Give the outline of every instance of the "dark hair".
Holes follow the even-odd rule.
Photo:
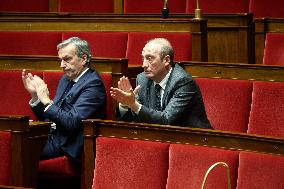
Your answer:
[[[61,49],[65,47],[70,44],[74,44],[76,48],[76,53],[78,57],[82,58],[83,55],[87,55],[86,65],[89,65],[91,61],[91,53],[89,47],[88,42],[79,38],[80,37],[72,37],[70,38],[65,40],[59,44],[57,46],[57,50]]]

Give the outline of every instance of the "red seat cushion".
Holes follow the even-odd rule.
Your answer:
[[[12,154],[11,145],[12,147],[11,140],[11,133],[9,132],[0,131],[0,160],[1,158],[0,165],[0,185],[10,185],[11,183],[11,172],[12,168],[11,167]]]
[[[46,160],[42,160],[40,161],[38,170],[41,175],[45,175],[54,176],[58,175],[61,176],[70,176],[70,177],[79,175],[78,171],[76,170],[72,164],[72,163],[68,157],[64,156],[60,157]]]
[[[112,0],[82,0],[79,2],[76,0],[59,0],[59,11],[62,12],[85,12],[104,13],[113,13],[114,11],[114,1]]]
[[[284,52],[284,34],[282,33],[267,33],[266,36],[265,44],[264,55],[263,64],[270,65],[279,65],[284,66],[284,55],[283,50]]]
[[[208,118],[214,129],[221,130],[240,132],[246,132],[247,130],[249,118],[251,101],[252,89],[252,82],[243,80],[212,79],[204,78],[196,78],[197,83],[201,89],[202,95],[204,102],[206,111]]]
[[[0,11],[19,12],[48,12],[49,10],[49,0],[1,0],[0,3]]]
[[[168,167],[168,149],[169,145],[165,143],[135,140],[112,138],[98,137],[96,140],[96,154],[94,176],[93,189],[120,188],[127,189],[139,189],[143,188],[160,189],[166,187]]]
[[[254,14],[254,18],[269,17],[275,17],[284,18],[284,11],[283,0],[250,0],[249,12],[251,12]]]
[[[175,53],[174,57],[175,61],[186,61],[191,60],[192,56],[191,39],[191,34],[189,33],[176,33],[174,32],[170,33],[160,32],[162,33],[156,32],[131,32],[128,36],[128,40],[127,51],[126,55],[129,60],[129,65],[142,65],[141,57],[141,53],[148,40],[155,38],[164,38],[168,39],[173,47]]]
[[[164,1],[160,0],[153,0],[149,1],[149,0],[144,1],[138,0],[124,0],[124,13],[158,13],[160,14],[164,4]],[[185,13],[186,1],[187,0],[177,0],[175,1],[168,1],[168,6],[170,13]]]
[[[202,11],[202,13],[215,13],[219,14],[224,13],[247,13],[249,9],[249,0],[213,0],[215,1],[209,0],[199,0],[199,7]],[[187,13],[194,13],[194,11],[196,8],[196,0],[188,0],[187,3]]]
[[[52,55],[57,56],[57,50],[56,48],[57,44],[61,42],[62,37],[60,32],[0,32],[0,43],[6,45],[1,45],[0,48],[0,54],[17,55]]]
[[[29,105],[29,100],[30,102],[31,97],[24,87],[23,84],[21,76],[21,71],[0,71],[0,82],[1,80],[0,90],[2,95],[0,99],[0,114],[5,115],[29,115],[31,120],[36,120],[36,116],[33,113]],[[35,74],[42,78],[42,72],[34,72],[31,74]]]
[[[92,54],[93,57],[98,57],[119,58],[125,58],[126,54],[127,42],[128,38],[128,34],[124,32],[66,32],[62,34],[64,40],[71,37],[75,36],[80,38],[86,40],[89,44]]]
[[[240,154],[239,163],[238,180],[237,185],[237,189],[284,189],[284,184],[283,180],[284,176],[284,156],[277,156],[262,154],[255,153],[241,152]]]
[[[168,176],[167,189],[193,189],[200,188],[204,177],[206,172],[210,166],[217,162],[224,162],[228,164],[230,168],[230,172],[232,188],[236,187],[237,176],[238,166],[238,152],[236,151],[224,150],[212,148],[202,147],[189,145],[175,144],[171,144],[169,151],[169,167]],[[206,188],[227,188],[227,178],[226,171],[225,167],[219,166],[212,170],[207,179]]]
[[[273,136],[280,137],[284,137],[284,118],[283,114],[284,110],[284,82],[253,82],[253,90],[251,110],[249,120],[248,133],[255,134]]]

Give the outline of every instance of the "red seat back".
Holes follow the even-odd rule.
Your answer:
[[[3,115],[29,115],[31,120],[36,120],[36,118],[31,109],[29,105],[29,102],[31,98],[29,94],[24,87],[23,84],[21,77],[21,71],[0,71],[0,82],[1,80],[0,90],[2,95],[0,99],[0,114]],[[39,77],[43,77],[41,72],[35,72],[37,73],[32,73],[38,75]]]
[[[283,0],[250,0],[249,11],[250,13],[251,11],[254,15],[254,18],[269,17],[279,17],[284,18],[284,11]]]
[[[17,55],[57,55],[57,50],[56,48],[57,44],[61,42],[61,33],[59,32],[0,32],[0,43],[6,45],[1,45],[0,48],[0,54]]]
[[[112,102],[112,98],[110,94],[110,88],[112,85],[112,75],[108,73],[100,73],[100,76],[104,84],[106,90],[107,108],[106,106],[107,119],[108,119],[112,120],[114,115],[113,110]]]
[[[255,189],[259,188],[266,189],[284,189],[284,184],[283,180],[284,176],[284,157],[263,154],[243,152],[241,152],[239,159],[239,167],[238,176],[237,189]]]
[[[250,110],[252,89],[252,82],[241,80],[214,79],[203,78],[195,78],[201,90],[208,118],[214,129],[230,131],[241,132],[246,132],[248,124]]]
[[[209,0],[199,0],[199,7],[202,11],[202,13],[220,13],[218,14],[225,13],[247,13],[249,9],[249,0],[213,0],[215,1]],[[186,12],[189,13],[194,13],[194,11],[196,8],[196,0],[188,0],[187,3],[187,8]]]
[[[149,1],[149,0],[144,1],[138,0],[124,0],[124,13],[161,13],[162,7],[163,9],[164,1],[162,0],[153,0]],[[187,0],[177,0],[175,1],[168,1],[168,6],[170,13],[185,13],[186,1]]]
[[[75,36],[79,37],[84,40],[88,41],[93,57],[98,57],[119,58],[125,58],[126,54],[127,42],[128,37],[127,33],[123,32],[66,32],[62,34],[63,40]]]
[[[11,166],[12,154],[12,148],[11,150],[12,143],[11,145],[12,140],[11,133],[9,132],[0,131],[0,160],[1,158],[0,165],[0,185],[10,185],[11,183],[11,170],[12,170]]]
[[[146,188],[157,189],[166,188],[168,169],[168,150],[169,144],[163,143],[146,141],[112,138],[98,137],[96,140],[96,154],[94,176],[93,185],[93,189],[119,188],[128,189],[137,189]]]
[[[217,162],[224,162],[228,164],[230,168],[232,188],[236,187],[238,164],[238,152],[236,151],[223,150],[219,149],[178,144],[171,144],[169,152],[169,170],[168,176],[167,189],[193,189],[200,188],[202,184],[203,179],[208,168],[212,165]],[[207,179],[206,188],[227,188],[227,181],[226,168],[218,166],[213,170]]]
[[[284,66],[284,52],[283,54],[284,48],[284,33],[267,33],[266,35],[265,44],[264,55],[263,64],[270,65],[279,65]]]
[[[192,56],[191,38],[191,34],[187,33],[178,33],[172,32],[174,33],[144,32],[133,32],[128,34],[128,42],[126,56],[129,60],[129,65],[142,65],[141,57],[141,53],[143,48],[147,42],[149,40],[155,38],[165,38],[169,40],[173,47],[175,53],[174,57],[175,61],[182,61],[191,60]]]
[[[5,11],[12,12],[48,12],[49,10],[49,0],[1,0],[0,3],[0,10],[1,12]]]
[[[59,12],[87,12],[92,13],[90,12],[97,13],[113,13],[114,11],[114,0],[82,0],[79,2],[76,0],[59,0]]]
[[[250,115],[248,129],[248,133],[255,134],[266,135],[280,137],[284,137],[284,118],[283,114],[284,110],[284,83],[280,82],[253,82],[253,90],[251,110]]]
[[[53,72],[43,72],[43,79],[47,85],[47,86],[49,90],[51,100],[52,99],[55,97],[56,92],[58,85],[59,81],[63,74],[63,72],[61,71],[56,72],[52,71]]]

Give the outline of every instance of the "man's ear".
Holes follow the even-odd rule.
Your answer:
[[[85,65],[86,65],[87,61],[87,55],[85,54],[83,55],[82,56],[82,64]]]
[[[166,66],[170,65],[171,59],[170,61],[170,56],[168,55],[167,54],[164,58],[164,62]]]

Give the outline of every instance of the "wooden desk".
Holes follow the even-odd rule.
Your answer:
[[[11,146],[12,146],[11,175],[11,185],[15,186],[28,187],[36,187],[37,171],[38,164],[41,151],[43,146],[46,142],[50,127],[50,123],[46,122],[29,122],[29,116],[8,116],[0,115],[0,130],[3,131],[10,132],[12,137],[12,141]]]

